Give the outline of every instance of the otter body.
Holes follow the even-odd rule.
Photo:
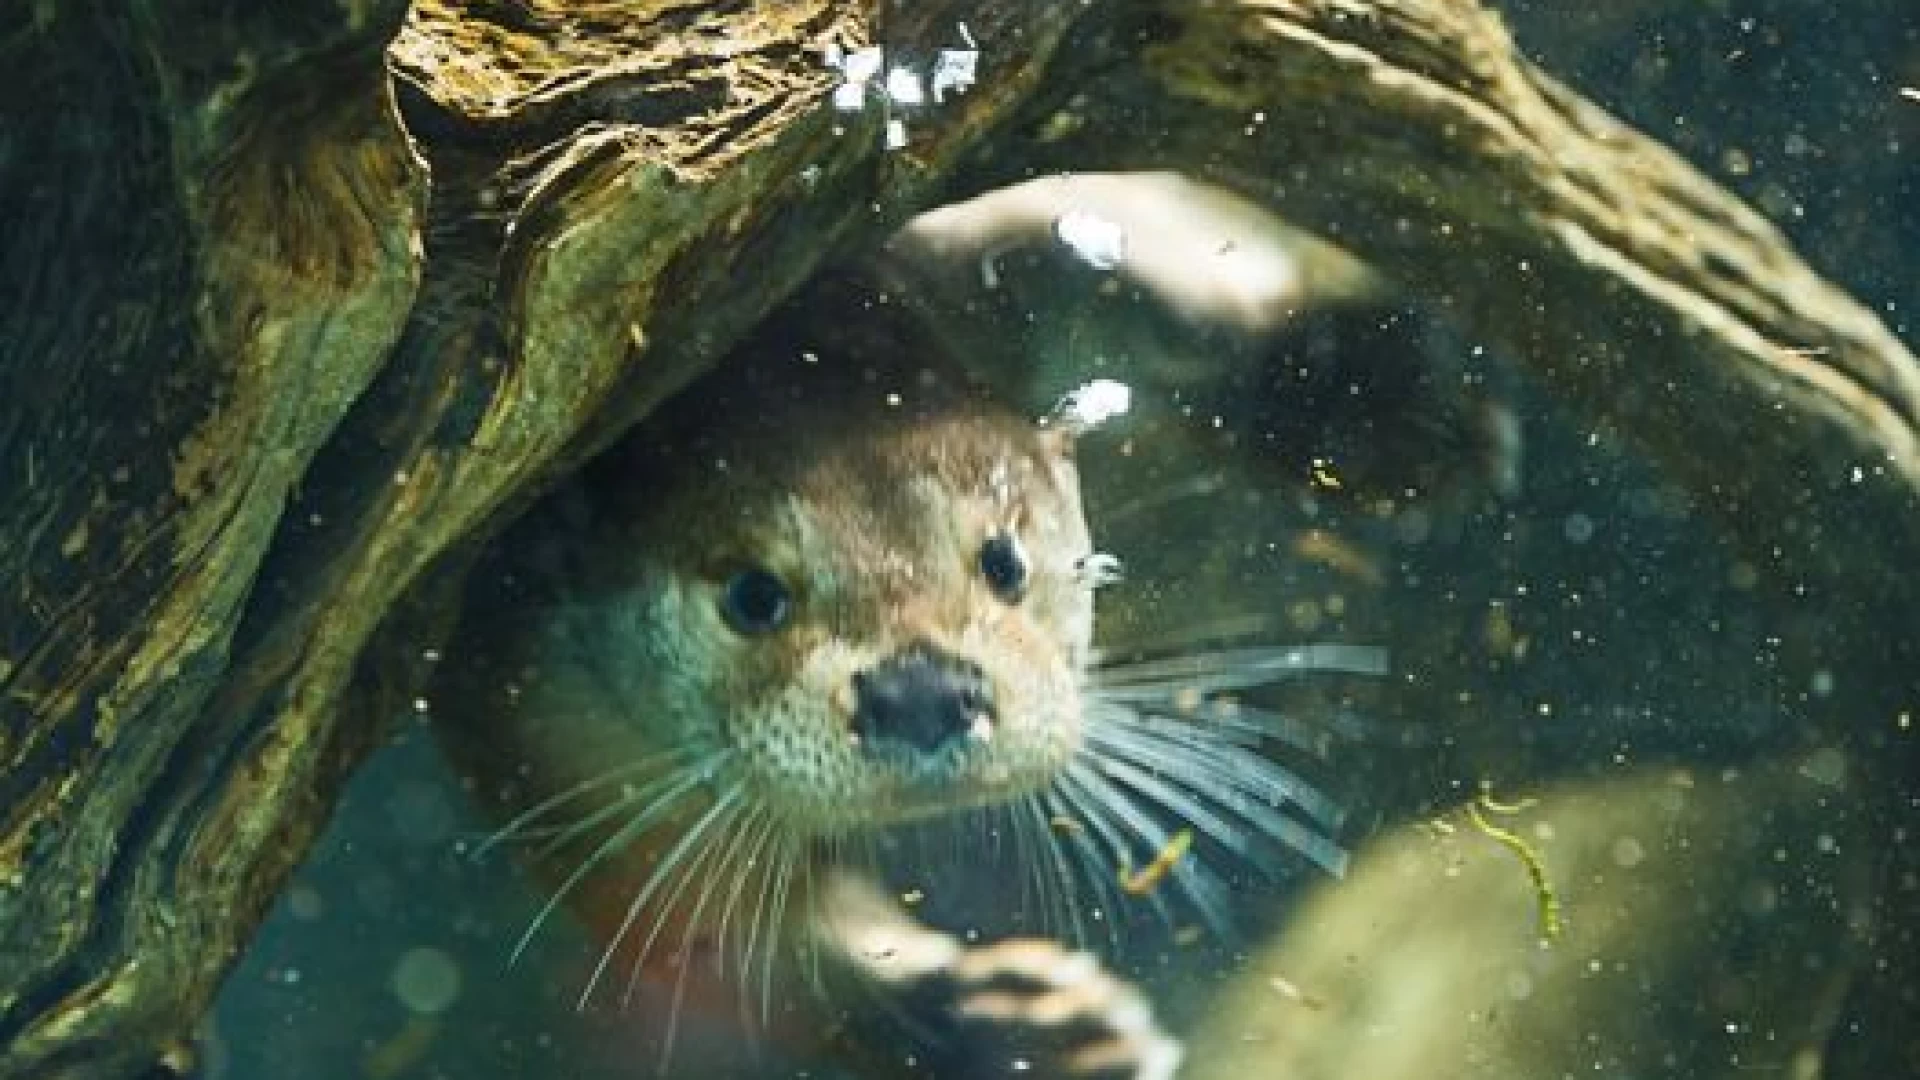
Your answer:
[[[631,989],[647,971],[670,976],[675,997],[759,999],[750,1026],[819,999],[804,989],[834,968],[902,990],[937,984],[997,1024],[1056,1029],[1057,1075],[1096,1071],[1168,1077],[1180,1053],[1134,990],[1051,940],[1117,936],[1144,909],[1171,928],[1176,901],[1217,930],[1231,924],[1248,878],[1222,878],[1214,859],[1268,882],[1287,880],[1304,859],[1338,873],[1340,809],[1266,754],[1266,743],[1291,741],[1287,719],[1243,699],[1246,690],[1314,671],[1378,672],[1374,650],[1243,643],[1211,652],[1095,658],[1093,595],[1116,565],[1093,551],[1073,454],[1079,419],[1047,427],[1018,414],[933,349],[917,315],[854,275],[820,281],[732,356],[495,538],[469,575],[461,619],[435,675],[432,716],[456,766],[551,893],[520,947],[554,911],[567,907],[608,943],[582,1001],[612,973]],[[917,925],[869,884],[907,844],[893,827],[968,819],[964,833],[1008,841],[1016,862],[998,871],[963,858],[944,880],[921,876],[933,909],[954,896],[1016,911],[991,933],[1045,927],[1050,938],[977,945]],[[905,1075],[896,1058],[879,1075]]]

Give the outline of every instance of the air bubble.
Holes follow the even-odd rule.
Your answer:
[[[461,991],[461,971],[453,959],[440,949],[420,946],[403,954],[392,972],[391,986],[396,996],[409,1011],[421,1015],[433,1015],[443,1012],[457,1000]]]

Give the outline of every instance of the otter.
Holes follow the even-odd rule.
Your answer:
[[[1008,808],[1071,921],[1079,914],[1065,893],[1084,885],[1113,909],[1128,903],[1129,865],[1155,865],[1210,918],[1224,914],[1226,888],[1199,853],[1175,859],[1191,834],[1262,867],[1278,852],[1304,852],[1332,866],[1343,856],[1318,830],[1337,824],[1337,810],[1257,749],[1257,710],[1209,711],[1209,696],[1329,662],[1290,650],[1241,650],[1174,666],[1100,669],[1093,645],[1095,590],[1112,572],[1091,541],[1074,463],[1077,424],[1026,419],[945,357],[849,339],[885,319],[825,331],[817,319],[780,319],[499,534],[477,562],[432,692],[438,734],[481,802],[506,822],[496,839],[518,842],[552,897],[520,946],[555,909],[569,908],[609,943],[583,995],[624,969],[628,993],[647,972],[672,974],[676,999],[708,970],[735,993],[760,998],[762,1024],[825,957],[895,984],[936,974],[993,984],[995,963],[966,962],[953,938],[917,934],[904,918],[886,946],[870,947],[877,890],[859,890],[859,854],[879,832],[986,808]],[[1132,1075],[1169,1075],[1178,1051],[1120,979],[1085,980],[1084,963],[1059,950],[1050,969],[1029,949],[1006,954],[1033,997],[1052,989],[1045,974],[1104,990],[1078,1007],[1104,1040],[1078,1060],[1103,1069],[1128,1060]],[[1023,1016],[999,984],[975,1002],[993,1016]]]

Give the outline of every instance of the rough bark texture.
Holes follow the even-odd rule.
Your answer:
[[[388,356],[414,292],[422,176],[394,113],[381,53],[402,5],[300,3],[246,20],[189,5],[40,5],[31,26],[6,28],[5,59],[16,92],[5,127],[6,258],[0,433],[12,491],[0,530],[0,682],[0,957],[0,1075],[114,1075],[145,1065],[185,1035],[274,885],[325,812],[325,790],[307,776],[331,740],[293,724],[252,733],[211,707],[231,678],[234,636],[287,503],[325,441]]]
[[[1911,599],[1903,575],[1920,528],[1920,367],[1873,317],[1805,268],[1773,228],[1659,146],[1618,125],[1520,60],[1496,19],[1466,0],[1259,0],[1114,4],[656,0],[615,3],[284,3],[240,9],[148,0],[131,6],[38,4],[0,36],[17,87],[0,130],[0,204],[10,216],[0,310],[0,459],[13,477],[0,535],[0,1077],[119,1076],[149,1068],[185,1038],[381,719],[349,694],[366,644],[421,572],[711,360],[831,251],[864,242],[933,198],[1047,168],[1173,167],[1227,183],[1344,244],[1524,362],[1578,410],[1643,445],[1789,584],[1852,603]],[[911,117],[911,145],[886,153],[877,109],[848,116],[820,107],[838,77],[821,62],[826,44],[953,47],[961,17],[982,45],[982,83],[960,101]]]

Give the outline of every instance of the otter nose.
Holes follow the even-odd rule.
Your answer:
[[[856,701],[853,729],[863,740],[895,742],[929,755],[953,740],[963,737],[978,719],[996,716],[990,688],[982,670],[975,664],[929,645],[914,645],[853,676]]]

